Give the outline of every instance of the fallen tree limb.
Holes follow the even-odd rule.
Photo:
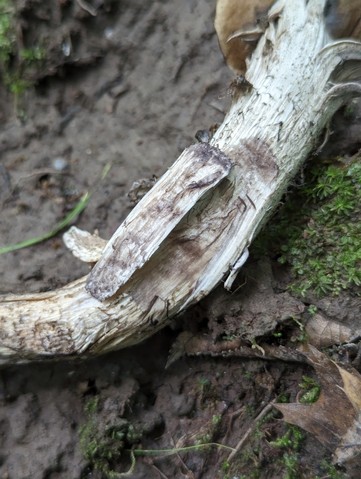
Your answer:
[[[281,196],[305,159],[318,143],[321,132],[337,109],[353,96],[361,94],[360,73],[361,45],[353,40],[331,41],[326,30],[324,15],[325,0],[277,1],[268,13],[267,24],[248,63],[247,88],[239,87],[225,120],[208,144],[193,145],[184,151],[176,162],[136,207],[102,250],[103,242],[85,233],[73,232],[66,241],[77,256],[87,261],[98,261],[91,274],[52,292],[28,295],[5,295],[0,298],[0,358],[3,363],[66,356],[93,355],[138,343],[166,325],[170,318],[201,299],[223,280],[228,289],[247,256],[247,247],[277,205]]]

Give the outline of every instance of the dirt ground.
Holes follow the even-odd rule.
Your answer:
[[[129,448],[160,450],[199,445],[197,450],[138,457],[129,478],[186,478],[190,479],[358,477],[357,468],[338,471],[331,468],[331,454],[316,439],[304,432],[301,441],[281,448],[273,442],[291,432],[280,414],[270,409],[259,423],[254,421],[273,399],[283,396],[294,402],[304,375],[315,376],[311,368],[291,362],[204,356],[182,357],[166,368],[167,359],[179,332],[185,329],[195,334],[208,329],[210,337],[242,331],[241,325],[234,322],[242,316],[247,323],[243,331],[252,331],[254,336],[270,334],[280,323],[288,325],[291,317],[301,317],[307,306],[286,292],[287,271],[266,258],[257,261],[251,259],[238,283],[245,285],[231,298],[220,288],[172,325],[138,346],[87,361],[59,362],[6,367],[0,371],[0,479],[74,479],[120,477],[108,471],[125,472],[130,466]],[[0,245],[5,245],[45,233],[66,215],[88,188],[96,188],[88,206],[76,222],[79,227],[108,238],[133,207],[127,195],[135,179],[159,177],[193,140],[196,131],[222,121],[229,100],[225,92],[232,77],[220,54],[213,25],[215,2],[206,0],[160,1],[123,0],[63,1],[16,0],[24,46],[45,45],[45,61],[31,73],[33,83],[16,103],[4,85],[0,86],[0,151],[0,200],[1,204]],[[88,272],[88,267],[73,258],[63,245],[60,234],[39,245],[0,256],[0,293],[23,293],[52,290]],[[327,298],[316,304],[332,316],[357,316],[361,302],[346,296],[339,300]],[[244,443],[232,461],[227,461],[231,451],[217,446],[202,448],[202,444],[216,443],[235,448],[244,437]],[[352,135],[333,147],[352,154],[357,145]],[[110,163],[112,172],[101,182],[102,169]],[[360,131],[358,122],[345,128]]]

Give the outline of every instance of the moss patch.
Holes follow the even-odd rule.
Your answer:
[[[6,88],[13,94],[14,100],[15,108],[18,109],[19,100],[26,90],[33,85],[33,69],[38,67],[44,61],[46,53],[45,49],[38,45],[33,46],[30,48],[25,48],[22,44],[22,40],[18,40],[19,34],[19,19],[14,4],[11,0],[0,0],[0,69]]]
[[[87,420],[79,430],[80,447],[85,458],[89,461],[89,465],[95,470],[100,471],[107,478],[114,478],[121,477],[121,473],[116,472],[113,468],[119,464],[125,447],[130,447],[135,443],[139,442],[142,436],[142,432],[137,430],[125,419],[120,417],[112,418],[105,418],[101,413],[102,405],[98,396],[87,401],[84,408]]]
[[[361,275],[361,157],[355,157],[348,161],[344,160],[328,166],[311,166],[305,174],[305,180],[303,185],[286,198],[285,204],[258,238],[255,247],[256,252],[268,250],[280,263],[290,265],[293,275],[293,279],[290,289],[303,297],[310,289],[318,296],[327,295],[338,295],[342,290],[349,289],[355,294],[360,295]]]

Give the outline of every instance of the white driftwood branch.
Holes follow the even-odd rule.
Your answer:
[[[104,243],[100,239],[74,229],[66,237],[67,243],[79,258],[89,262],[99,260],[91,274],[53,292],[30,295],[7,295],[0,298],[0,357],[3,363],[55,357],[98,354],[140,342],[164,326],[168,319],[202,298],[223,280],[229,288],[247,254],[247,247],[277,205],[288,184],[309,154],[316,146],[322,131],[336,110],[348,99],[361,93],[359,69],[356,62],[361,59],[361,45],[354,41],[339,41],[332,43],[325,30],[323,15],[325,0],[278,1],[269,13],[269,24],[249,62],[246,78],[254,86],[238,93],[224,121],[209,144],[194,145],[184,151],[178,160],[137,206],[113,236],[100,256]],[[352,65],[352,72],[348,75],[338,67]]]

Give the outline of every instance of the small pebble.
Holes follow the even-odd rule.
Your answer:
[[[104,35],[107,40],[111,40],[114,35],[114,29],[110,27],[106,27],[104,31]]]
[[[62,50],[63,53],[65,57],[69,57],[71,53],[72,46],[70,41],[64,41],[61,46]]]
[[[68,165],[68,161],[65,158],[61,157],[57,157],[52,160],[52,165],[54,169],[58,171],[62,171],[66,169]]]

